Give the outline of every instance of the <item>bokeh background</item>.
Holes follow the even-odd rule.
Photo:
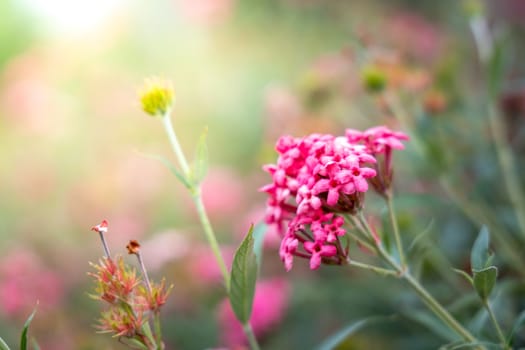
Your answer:
[[[204,199],[228,261],[251,223],[263,220],[265,197],[256,190],[270,179],[261,170],[262,164],[275,161],[274,142],[283,133],[299,136],[313,132],[343,134],[345,128],[366,128],[380,123],[411,133],[423,142],[424,155],[412,144],[396,156],[396,204],[407,241],[424,230],[433,249],[423,246],[419,267],[439,299],[452,302],[470,291],[449,268],[468,268],[468,250],[481,224],[457,207],[439,184],[444,173],[468,201],[489,203],[497,222],[510,231],[517,229],[502,188],[484,114],[484,79],[468,24],[468,3],[457,1],[185,0],[133,1],[0,0],[0,249],[0,336],[15,346],[24,321],[38,301],[38,311],[30,330],[42,349],[119,349],[124,347],[107,335],[95,333],[93,326],[103,305],[87,296],[94,288],[87,273],[102,254],[99,238],[89,228],[107,218],[111,228],[107,237],[112,251],[123,253],[128,239],[137,239],[143,244],[145,261],[155,279],[165,276],[175,286],[162,318],[168,349],[242,348],[243,338],[225,306],[219,272],[207,247],[187,193],[164,166],[148,155],[159,154],[173,160],[160,121],[143,114],[136,95],[146,77],[161,76],[172,79],[177,97],[172,119],[185,152],[191,157],[201,131],[207,126],[211,165],[204,187]],[[388,315],[401,310],[398,321],[356,335],[345,344],[344,349],[435,349],[442,341],[417,314],[421,306],[402,284],[344,268],[326,267],[311,274],[305,261],[297,261],[291,273],[285,273],[278,257],[279,238],[270,230],[266,237],[264,260],[253,320],[264,349],[309,349],[350,322],[372,314]],[[524,157],[523,127],[525,88],[523,1],[495,1],[486,8],[493,29],[506,32],[506,52],[498,107],[511,132],[507,136],[518,160]],[[407,130],[387,112],[381,100],[363,89],[361,71],[372,63],[387,72],[389,92],[399,95],[411,116],[413,130]],[[522,303],[517,298],[502,305],[504,325],[510,324]],[[367,207],[380,225],[386,213],[381,203],[371,198]],[[508,268],[509,279],[516,274]],[[471,315],[478,310],[470,304]]]

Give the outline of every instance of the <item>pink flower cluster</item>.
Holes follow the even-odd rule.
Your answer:
[[[257,338],[259,338],[269,333],[278,326],[284,317],[287,309],[291,290],[289,283],[285,279],[279,278],[258,281],[254,297],[252,313],[250,323]],[[230,349],[244,349],[244,345],[248,343],[242,328],[242,324],[237,320],[230,304],[229,300],[225,299],[219,306],[218,315],[218,319],[221,330],[221,342]]]
[[[287,270],[291,270],[294,255],[310,259],[310,269],[318,269],[321,263],[332,264],[343,264],[346,260],[349,249],[343,249],[339,238],[345,234],[343,214],[354,214],[362,208],[365,193],[369,188],[368,181],[372,182],[377,177],[382,180],[378,182],[385,186],[390,185],[392,175],[391,166],[391,150],[404,148],[401,141],[408,138],[405,134],[394,132],[383,126],[368,129],[364,132],[348,129],[345,136],[337,136],[322,134],[314,134],[301,138],[283,136],[277,141],[276,150],[280,154],[276,164],[264,165],[264,169],[272,176],[272,182],[259,190],[268,194],[266,220],[268,224],[276,225],[279,231],[284,235],[280,249],[280,256]],[[378,168],[376,157],[384,154],[386,161]],[[374,186],[377,191],[381,188]]]

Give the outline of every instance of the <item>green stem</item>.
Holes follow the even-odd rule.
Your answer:
[[[521,236],[525,241],[525,201],[520,183],[515,166],[516,162],[514,161],[511,149],[505,139],[505,128],[500,117],[497,113],[495,105],[491,102],[489,106],[489,119],[490,127],[493,138],[497,156],[499,161],[504,185],[512,205],[520,230]]]
[[[412,287],[420,298],[434,314],[438,317],[450,328],[465,340],[471,343],[477,342],[477,339],[454,318],[419,282],[411,275],[409,271],[398,264],[384,249],[381,243],[376,244],[376,249],[378,253],[388,265],[390,265],[394,270],[398,272],[398,276],[406,280],[408,284]],[[358,217],[361,224],[369,233],[371,235],[370,228],[361,210]]]
[[[402,244],[399,231],[399,226],[395,215],[395,211],[392,197],[392,192],[388,191],[386,194],[386,200],[388,208],[390,221],[394,232],[394,235],[398,252],[401,265],[405,269],[406,267],[406,261]]]
[[[388,269],[383,268],[368,264],[359,262],[348,258],[347,261],[348,265],[357,267],[363,269],[372,271],[381,275],[392,275],[397,276],[398,272],[394,270]]]
[[[497,223],[491,211],[489,210],[474,204],[474,202],[465,198],[457,192],[443,175],[440,179],[440,186],[446,191],[448,196],[456,205],[472,222],[487,225],[493,234],[491,236],[502,251],[501,257],[513,267],[515,271],[525,278],[525,270],[517,267],[525,266],[525,261],[520,253],[515,249],[518,245],[512,244],[513,237],[509,237],[507,232],[501,229]]]
[[[201,185],[196,184],[190,179],[191,172],[190,168],[183,152],[180,146],[172,125],[168,112],[162,118],[163,125],[168,135],[169,141],[182,169],[184,174],[190,185],[190,191],[202,226],[207,240],[211,248],[223,277],[227,292],[230,293],[230,275],[226,264],[220,250],[219,244],[208,217],[206,209],[202,200]],[[243,327],[246,335],[250,343],[252,350],[259,350],[259,346],[250,325],[248,324]]]
[[[160,310],[158,309],[154,311],[154,325],[155,335],[157,342],[157,349],[159,350],[163,350],[164,348],[162,340],[162,333],[160,317]]]
[[[179,143],[176,135],[173,128],[170,116],[168,111],[166,114],[161,117],[162,122],[165,130],[168,136],[170,143],[179,163],[184,175],[188,177],[190,173],[190,168]]]
[[[525,239],[525,197],[523,193],[517,173],[511,149],[505,137],[506,133],[504,124],[500,115],[498,115],[494,100],[493,92],[489,92],[488,113],[490,130],[493,138],[497,156],[500,166],[503,178],[504,185],[514,210],[517,221],[521,231],[522,239]],[[470,19],[469,23],[475,42],[480,62],[484,65],[487,71],[493,53],[494,43],[485,16],[480,14]]]
[[[200,186],[190,181],[190,191],[201,223],[208,241],[221,271],[227,289],[229,292],[229,273],[221,253],[219,245],[209,220],[206,210],[202,201],[201,190]],[[191,171],[173,128],[168,111],[161,119],[165,130],[168,136],[172,149],[173,150],[186,178],[188,179]]]
[[[218,264],[222,274],[226,287],[227,291],[229,291],[230,281],[230,276],[225,262],[220,250],[220,248],[212,227],[209,220],[207,213],[202,200],[200,185],[193,188],[193,198],[198,214],[200,220],[204,230],[206,237]]]
[[[495,328],[503,349],[510,349],[507,345],[506,339],[501,329],[498,321],[488,300],[483,300],[483,304],[486,309]]]
[[[250,346],[251,349],[254,350],[260,350],[260,348],[252,328],[249,322],[245,324],[244,323],[243,328],[245,333],[248,339]]]

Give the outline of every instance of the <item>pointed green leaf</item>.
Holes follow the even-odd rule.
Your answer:
[[[138,349],[144,350],[148,350],[148,347],[138,340],[136,339],[131,338],[127,338],[125,342],[134,346]]]
[[[473,280],[475,289],[482,300],[486,300],[489,297],[496,282],[498,270],[495,266],[491,266],[482,270],[476,271],[475,270]]]
[[[39,350],[41,349],[37,341],[33,338],[32,339],[33,350]]]
[[[458,341],[440,347],[438,350],[449,350],[472,349],[480,349],[480,347],[487,350],[492,349],[496,350],[501,350],[501,344],[492,343],[488,342],[476,341],[478,342],[472,342]]]
[[[480,270],[486,267],[486,265],[490,258],[489,247],[489,233],[487,227],[483,226],[481,229],[479,234],[473,245],[471,253],[471,265],[472,271]]]
[[[462,276],[472,285],[473,285],[473,279],[469,274],[462,270],[453,268],[453,271]]]
[[[232,265],[229,297],[232,308],[237,318],[241,323],[245,324],[249,321],[251,314],[257,275],[257,260],[254,251],[253,224],[247,235],[235,253]]]
[[[20,349],[23,350],[27,350],[27,335],[29,327],[37,310],[36,307],[35,308],[31,314],[27,319],[24,325],[23,330],[21,336],[20,345]]]
[[[425,311],[414,310],[409,312],[403,313],[403,316],[416,322],[420,324],[428,329],[445,340],[450,341],[454,341],[458,340],[458,336],[454,333],[441,321],[433,315]]]
[[[141,154],[149,158],[151,158],[161,162],[165,166],[174,174],[177,178],[187,189],[191,189],[192,185],[188,179],[180,172],[179,171],[174,164],[172,164],[169,160],[164,157],[160,155],[150,154]]]
[[[10,349],[6,342],[0,337],[0,350],[10,350]]]
[[[320,345],[317,348],[317,350],[330,350],[334,349],[338,346],[344,342],[357,332],[367,326],[378,323],[388,321],[392,321],[393,317],[378,316],[380,317],[370,317],[353,323],[334,334],[327,339]]]
[[[203,131],[200,137],[198,142],[194,161],[192,165],[192,177],[193,183],[198,184],[203,180],[206,175],[208,168],[208,150],[206,142],[208,130],[207,126]]]
[[[519,329],[525,324],[525,310],[521,312],[515,321],[511,332],[507,340],[508,345],[510,346],[512,345],[514,340],[514,336]]]

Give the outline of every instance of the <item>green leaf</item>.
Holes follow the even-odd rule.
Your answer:
[[[471,265],[472,271],[481,270],[485,268],[491,259],[491,255],[489,251],[489,233],[487,227],[483,226],[481,229],[479,234],[473,245],[471,253]]]
[[[24,325],[23,330],[21,336],[20,345],[20,349],[23,350],[27,350],[27,335],[29,327],[32,321],[35,314],[36,314],[37,309],[35,306],[35,308],[31,314],[27,319]]]
[[[151,343],[154,344],[155,344],[155,339],[152,333],[151,328],[149,322],[145,321],[144,322],[141,328],[143,332]]]
[[[10,350],[10,349],[6,342],[0,337],[0,350]]]
[[[438,319],[431,314],[425,311],[419,311],[415,310],[409,312],[403,313],[403,316],[416,322],[422,325],[435,334],[448,341],[454,341],[458,340],[458,336],[454,333]]]
[[[198,185],[203,180],[206,175],[208,168],[208,150],[207,146],[206,141],[208,130],[207,126],[201,134],[197,147],[194,161],[192,167],[192,177],[193,183]]]
[[[490,295],[496,282],[498,270],[495,266],[491,266],[482,270],[476,271],[475,270],[473,278],[474,286],[477,292],[481,299],[485,301]]]
[[[41,349],[39,345],[35,339],[33,337],[32,340],[33,350],[39,350]]]
[[[514,336],[519,329],[525,324],[525,310],[521,312],[515,321],[511,332],[507,340],[508,345],[510,346],[512,345],[514,340]]]
[[[257,260],[254,251],[253,224],[252,224],[248,233],[235,253],[232,265],[229,297],[232,308],[237,318],[241,323],[245,324],[249,321],[251,314],[257,275]]]
[[[505,42],[504,38],[499,38],[499,40],[494,40],[494,44],[491,57],[488,62],[487,70],[488,78],[488,85],[489,93],[491,97],[496,97],[500,89],[501,84],[504,76],[504,66]]]
[[[488,350],[490,349],[494,349],[501,350],[501,344],[492,343],[488,342],[476,341],[478,342],[473,342],[457,341],[440,347],[438,350],[448,350],[471,349],[478,349],[481,347]]]
[[[127,338],[126,341],[127,344],[130,344],[134,346],[138,349],[144,350],[148,350],[148,347],[143,344],[143,343],[136,339],[131,338]]]
[[[256,256],[257,260],[258,267],[262,266],[262,261],[264,241],[266,235],[268,231],[268,227],[264,222],[260,222],[262,223],[257,224],[254,229],[253,231],[254,245],[254,252]]]
[[[394,318],[391,316],[387,317],[383,316],[377,317],[371,317],[355,322],[344,328],[332,335],[316,348],[318,350],[330,350],[334,349],[341,344],[347,340],[357,332],[367,326],[378,323],[388,321],[390,321]]]
[[[174,164],[172,164],[169,160],[164,157],[160,155],[150,154],[142,154],[141,152],[142,155],[155,160],[159,161],[171,171],[184,186],[188,189],[192,189],[192,185],[188,179],[180,172],[179,171]]]
[[[469,274],[462,270],[453,268],[453,271],[462,276],[472,285],[474,284],[473,279]]]

